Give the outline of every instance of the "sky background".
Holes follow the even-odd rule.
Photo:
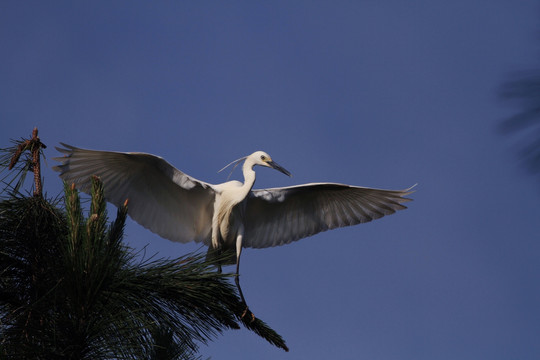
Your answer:
[[[187,174],[210,183],[226,182],[227,173],[217,173],[226,163],[257,150],[264,150],[293,174],[293,178],[259,167],[256,189],[328,181],[372,187],[400,189],[419,183],[407,210],[371,223],[324,233],[282,247],[242,252],[241,285],[252,311],[284,337],[291,352],[285,353],[247,330],[227,331],[199,352],[214,359],[540,359],[540,253],[538,180],[526,173],[517,154],[517,139],[497,132],[499,122],[520,109],[500,101],[501,85],[517,71],[539,67],[539,2],[535,1],[187,1],[140,2],[4,1],[0,2],[0,148],[10,145],[9,140],[30,136],[33,127],[38,126],[47,158],[44,164],[45,190],[51,197],[61,193],[62,183],[51,169],[59,141],[90,149],[149,152],[163,157]],[[163,240],[130,220],[126,232],[128,245],[152,255],[176,257],[201,248]],[[232,178],[242,179],[238,169]]]

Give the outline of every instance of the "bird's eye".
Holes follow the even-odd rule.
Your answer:
[[[261,155],[260,159],[261,157],[261,160],[265,161],[266,160],[266,156],[265,155]]]

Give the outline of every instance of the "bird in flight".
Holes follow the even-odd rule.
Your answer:
[[[263,189],[253,189],[256,177],[254,169],[256,165],[272,168],[290,176],[289,172],[279,165],[265,152],[257,151],[230,164],[243,162],[244,183],[235,180],[215,185],[198,180],[178,170],[161,157],[145,153],[132,153],[88,150],[60,143],[64,148],[56,147],[65,157],[54,158],[62,164],[54,167],[65,182],[74,183],[81,191],[89,193],[91,186],[91,178],[94,174],[102,179],[106,200],[119,207],[129,198],[128,214],[139,224],[166,239],[184,243],[192,241],[203,243],[209,247],[209,253],[231,254],[223,264],[236,264],[236,274],[239,274],[240,256],[243,248],[264,248],[284,245],[327,230],[368,222],[406,208],[403,203],[412,200],[405,197],[412,192],[410,188],[402,190],[387,190],[353,186],[335,183],[312,183],[287,187]]]

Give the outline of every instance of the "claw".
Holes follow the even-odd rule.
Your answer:
[[[243,312],[241,316],[241,317],[243,320],[245,316],[249,313],[251,315],[251,319],[250,322],[251,324],[254,320],[255,322],[255,317],[253,313],[248,309],[250,308],[246,306],[246,308]]]
[[[249,309],[249,307],[246,307],[241,316],[242,319],[245,317],[248,311],[251,312]]]

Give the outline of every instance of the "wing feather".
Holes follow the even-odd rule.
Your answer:
[[[54,159],[62,163],[52,169],[60,172],[60,178],[69,183],[73,183],[82,191],[88,193],[91,188],[91,176],[96,175],[100,177],[104,185],[105,196],[108,201],[119,207],[127,199],[129,199],[128,213],[133,219],[146,228],[169,240],[181,242],[197,241],[208,244],[211,234],[211,224],[215,194],[213,185],[198,180],[185,174],[171,165],[160,157],[143,153],[128,153],[88,150],[62,144],[63,148],[56,149],[67,156]]]
[[[249,195],[246,205],[246,212],[245,235],[243,243],[245,247],[262,248],[284,245],[326,230],[368,222],[406,208],[402,203],[412,200],[405,197],[412,192],[412,187],[404,190],[388,190],[359,187],[333,183],[314,183],[304,185],[281,188],[254,190]]]

